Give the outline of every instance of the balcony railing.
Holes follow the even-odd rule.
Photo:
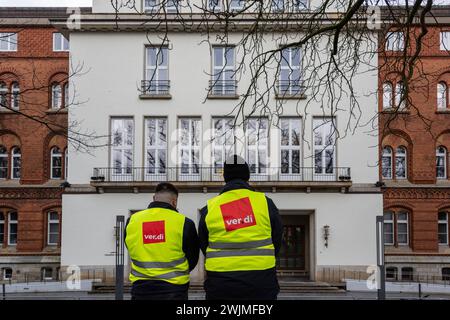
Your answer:
[[[237,92],[237,81],[235,80],[210,80],[209,83],[209,94],[213,96],[236,96]]]
[[[299,96],[303,95],[305,91],[305,87],[302,80],[279,80],[277,86],[277,94],[279,97],[288,96]]]
[[[145,95],[168,95],[170,91],[170,80],[142,80],[141,83],[141,93]]]
[[[91,178],[92,182],[160,182],[164,181],[173,182],[223,182],[223,169],[220,167],[180,166],[182,167],[162,167],[158,168],[152,167],[115,167],[94,168],[93,175]],[[324,169],[321,173],[321,168],[307,167],[296,167],[264,168],[260,167],[252,169],[250,181],[285,182],[347,182],[351,181],[350,168],[339,167],[327,168],[327,174]]]

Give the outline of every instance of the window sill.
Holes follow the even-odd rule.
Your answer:
[[[232,95],[224,95],[208,94],[207,98],[210,99],[214,100],[218,99],[235,100],[239,99],[239,95],[236,94]]]
[[[380,112],[387,114],[391,114],[395,113],[400,114],[410,114],[410,111],[406,109],[399,110],[393,109],[395,108],[391,108],[389,109],[384,109]]]
[[[0,113],[7,114],[14,114],[18,112],[20,110],[12,110],[8,108],[2,107],[0,109]]]
[[[68,108],[64,107],[65,108],[55,109],[51,108],[47,110],[46,111],[47,114],[51,114],[66,113],[68,112]]]
[[[172,99],[172,96],[169,94],[141,94],[140,96],[139,94],[139,99],[145,100],[150,99],[161,99],[165,100]]]
[[[437,109],[436,114],[450,114],[450,109],[447,109],[443,110],[438,110]]]
[[[307,98],[308,97],[304,94],[283,94],[285,95],[276,94],[275,97],[275,99],[280,100],[302,100]]]

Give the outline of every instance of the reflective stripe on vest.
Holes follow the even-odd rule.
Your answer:
[[[189,264],[182,249],[183,243],[183,232],[185,220],[185,216],[173,210],[162,208],[152,208],[135,213],[132,215],[126,229],[126,237],[125,241],[131,260],[131,271],[129,277],[130,281],[155,279],[165,281],[174,284],[185,284],[189,282]]]
[[[238,189],[225,192],[220,195],[209,200],[207,206],[208,212],[205,221],[208,230],[209,242],[206,252],[205,267],[207,271],[221,272],[236,271],[265,270],[275,267],[275,261],[274,248],[271,236],[271,227],[267,200],[264,194],[246,189]]]

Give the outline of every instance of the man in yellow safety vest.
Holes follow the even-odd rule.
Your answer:
[[[219,195],[209,200],[200,213],[199,230],[200,247],[205,257],[205,267],[207,274],[207,278],[204,284],[207,300],[228,299],[258,299],[269,300],[276,299],[279,292],[279,287],[276,274],[276,256],[281,245],[282,231],[282,223],[277,208],[271,199],[259,192],[255,192],[248,183],[250,176],[249,166],[241,157],[234,155],[225,161],[223,174],[226,184]]]
[[[183,300],[188,298],[189,274],[195,267],[198,261],[199,253],[199,247],[198,238],[194,222],[178,212],[177,208],[178,191],[171,183],[160,183],[156,188],[152,203],[145,210],[135,213],[128,219],[125,232],[125,241],[131,260],[131,270],[129,278],[132,283],[132,299],[137,300]]]

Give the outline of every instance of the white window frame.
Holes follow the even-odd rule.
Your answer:
[[[407,97],[405,93],[404,94],[405,88],[405,87],[402,81],[398,81],[396,84],[395,88],[394,101],[394,108],[398,108],[398,110],[404,110],[406,106]],[[402,97],[403,95],[403,101],[401,101]]]
[[[11,86],[11,109],[15,110],[19,110],[20,106],[20,87],[18,82],[13,82]]]
[[[229,11],[238,11],[244,9],[246,0],[228,0]]]
[[[8,231],[7,242],[8,246],[15,246],[17,245],[18,235],[18,215],[17,211],[12,211],[8,212]],[[11,241],[11,234],[15,234],[16,236],[16,241],[14,242]],[[11,232],[11,226],[14,225],[16,226],[16,232],[14,233]],[[11,219],[12,214],[16,214],[16,219],[14,220]]]
[[[64,86],[64,106],[66,109],[69,105],[69,83],[65,83]]]
[[[441,180],[447,179],[447,150],[445,147],[441,146],[439,146],[436,150],[436,178],[439,179],[443,179]],[[438,173],[438,168],[443,168],[443,176],[439,176]],[[441,160],[443,164],[443,165],[438,167],[439,161],[440,160]]]
[[[225,0],[206,0],[208,5],[208,10],[214,12],[220,12],[222,10],[223,2]]]
[[[297,179],[302,173],[302,141],[301,137],[302,129],[302,118],[298,117],[281,117],[280,120],[280,169],[280,175],[283,180],[288,179]],[[293,155],[294,151],[298,151],[299,157],[298,168],[298,172],[294,172],[293,167]],[[288,168],[287,172],[283,172],[283,152],[288,152]],[[292,144],[293,140],[293,132],[295,127],[299,129],[298,145]],[[287,123],[288,137],[288,144],[283,144],[283,129],[286,128],[285,123]]]
[[[51,85],[51,100],[52,104],[51,107],[53,110],[57,110],[61,108],[62,106],[62,89],[61,84],[55,83]]]
[[[381,166],[381,170],[382,178],[385,179],[392,179],[393,177],[393,149],[389,146],[384,146],[382,152]],[[382,160],[389,158],[389,164],[390,168],[389,172],[390,172],[389,176],[385,176],[383,173],[384,161]],[[390,152],[385,152],[388,151]]]
[[[53,280],[53,274],[53,269],[49,267],[43,267],[41,270],[41,274],[42,280]],[[48,271],[49,269],[51,273],[52,275],[52,276],[48,277],[46,275],[46,271]]]
[[[396,235],[397,245],[400,246],[408,246],[409,244],[409,222],[410,216],[408,212],[404,211],[401,211],[396,213]],[[399,240],[399,235],[401,234],[399,231],[399,225],[401,224],[405,224],[406,226],[406,236],[406,242],[402,242],[402,244]],[[399,217],[400,214],[405,214],[406,216],[406,220],[400,220]]]
[[[264,117],[260,118],[250,118],[247,120],[245,136],[246,136],[246,156],[247,162],[250,168],[250,173],[252,180],[257,180],[259,181],[268,179],[270,173],[269,162],[269,143],[270,145],[269,136],[269,119]],[[254,132],[250,131],[250,124],[253,123],[253,127],[255,128]],[[265,156],[261,156],[261,153],[265,153]],[[251,154],[255,157],[252,160]],[[263,166],[259,166],[262,162]],[[256,136],[252,136],[253,133]]]
[[[166,13],[177,13],[181,11],[180,4],[182,0],[144,0],[143,2],[143,6],[144,12],[151,13],[156,13],[160,11],[163,11],[163,7],[162,4],[164,4],[164,6]],[[176,5],[168,5],[171,4],[175,4],[176,2]]]
[[[135,133],[134,134],[135,128],[134,119],[131,117],[111,117],[111,144],[110,150],[111,178],[112,180],[127,181],[131,180],[133,175],[134,155]],[[117,132],[121,140],[121,144],[115,145],[114,139],[115,135],[114,129],[121,130]],[[121,166],[116,168],[115,159],[116,150],[120,155],[120,159]],[[131,131],[129,131],[129,126],[131,123]],[[131,157],[127,159],[127,153]]]
[[[11,179],[20,179],[21,175],[21,149],[18,147],[14,147],[11,151]],[[18,175],[15,175],[15,169],[18,169]],[[18,154],[17,152],[18,150]]]
[[[234,119],[230,117],[212,117],[212,144],[213,176],[213,181],[222,181],[223,167],[224,162],[235,152],[234,135],[233,123]],[[220,123],[220,129],[218,130],[215,125]],[[220,159],[216,158],[216,155],[220,155]]]
[[[5,218],[6,220],[5,214],[4,212],[0,212],[0,235],[1,233],[0,240],[0,249],[3,246],[5,238],[5,233],[6,235],[5,228]]]
[[[68,148],[67,146],[64,152],[64,179],[67,180],[68,178]]]
[[[5,82],[0,82],[0,109],[8,109],[8,88]]]
[[[145,51],[145,80],[150,82],[148,86],[143,93],[148,94],[167,94],[169,91],[169,50],[167,46],[162,45],[160,46],[146,46]],[[167,81],[166,85],[158,81]],[[159,78],[164,78],[164,73],[167,78],[162,80]],[[152,64],[152,59],[156,63]]]
[[[235,79],[235,73],[236,53],[235,46],[230,45],[228,46],[212,46],[212,75],[211,79],[212,83],[211,93],[214,95],[231,95],[236,94]],[[220,54],[222,62],[220,65],[216,58],[216,51],[220,51]],[[230,62],[227,56],[228,51],[231,51],[232,61]],[[233,89],[233,92],[230,92],[227,82],[228,80]],[[228,74],[230,74],[230,79],[226,79]]]
[[[285,95],[296,95],[301,94],[302,80],[302,54],[301,47],[292,47],[283,49],[280,53],[280,63],[279,86],[278,94],[282,96]],[[293,50],[298,50],[298,61],[294,61],[294,59],[297,55]],[[297,80],[293,75],[297,71],[299,76]],[[288,81],[289,86],[285,89],[286,86],[282,83]],[[288,59],[284,58],[285,53],[283,52],[287,52]],[[287,79],[283,76],[287,71]]]
[[[47,245],[52,246],[56,246],[59,244],[60,236],[60,222],[59,213],[56,211],[49,211],[47,214]],[[57,225],[59,231],[55,232],[51,232],[51,225]],[[57,242],[51,242],[51,235],[55,235],[56,234],[58,239]],[[50,215],[55,214],[59,217],[56,219],[52,219]]]
[[[0,146],[0,152],[2,149],[5,151],[0,153],[0,158],[4,160],[6,159],[5,164],[5,166],[1,167],[0,168],[6,170],[5,173],[4,177],[0,177],[0,180],[4,180],[7,179],[8,175],[8,169],[9,159],[7,150],[5,146],[1,145]]]
[[[405,34],[401,31],[396,31],[394,32],[388,32],[386,35],[386,45],[385,50],[388,51],[402,51],[404,50],[405,42]]]
[[[19,34],[15,33],[2,32],[1,34],[0,32],[0,52],[17,52],[18,48],[18,35]],[[2,50],[1,46],[2,42],[6,42],[7,43],[6,47],[8,48]]]
[[[395,216],[394,212],[390,211],[388,211],[383,214],[384,219],[383,224],[384,222],[384,228],[383,240],[385,245],[394,245],[395,243],[395,226],[394,222]],[[390,233],[392,240],[392,242],[386,242],[386,230],[385,225],[387,225],[387,224],[391,225],[392,229],[392,233]],[[387,214],[388,215],[391,215],[391,219],[386,219]]]
[[[392,82],[388,81],[387,81],[383,83],[383,110],[385,110],[392,109],[393,99],[393,86]]]
[[[318,118],[313,118],[313,134],[314,156],[314,177],[328,176],[336,174],[335,169],[337,160],[336,157],[337,145],[335,129],[333,129],[333,123],[336,127],[336,120],[332,118],[328,117],[322,118],[316,117]],[[332,156],[332,168],[331,172],[326,172],[327,169],[326,164],[327,156],[327,152],[331,152]],[[320,152],[321,160],[321,168],[320,172],[317,172],[316,161],[317,153]],[[316,130],[321,130],[320,134],[321,138],[321,144],[316,144],[315,133]],[[333,140],[333,144],[326,143],[327,137],[331,138]]]
[[[445,110],[449,108],[449,98],[448,87],[446,83],[442,81],[440,81],[437,85],[437,109],[440,110]]]
[[[439,211],[438,214],[438,241],[439,245],[448,245],[449,243],[449,213],[446,211]],[[446,242],[440,242],[440,240],[439,235],[443,233],[439,233],[439,225],[445,225],[446,232],[444,234],[446,238]],[[443,220],[439,218],[439,214],[442,213],[446,214],[445,215],[445,219]]]
[[[403,146],[400,146],[396,148],[395,153],[395,178],[398,179],[407,179],[408,175],[408,162],[407,164],[408,158],[408,153],[407,148]],[[397,159],[404,159],[404,167],[405,165],[404,172],[404,176],[399,176],[398,173],[399,172],[397,163]],[[404,150],[404,153],[399,153],[399,150]]]
[[[53,34],[53,51],[56,52],[68,52],[70,49],[69,41],[60,33],[56,32],[54,33]]]
[[[11,280],[12,278],[13,271],[12,268],[6,267],[4,268],[2,268],[2,280]],[[11,276],[9,277],[6,276],[6,272],[7,270],[11,270]]]
[[[158,181],[158,180],[165,181],[167,180],[168,160],[168,121],[166,117],[147,117],[144,124],[145,138],[145,151],[144,149],[145,157],[145,180]],[[150,122],[154,122],[154,141],[152,145],[149,136],[149,126]],[[149,164],[150,158],[148,152],[153,150],[154,156],[154,164],[152,168]],[[160,136],[160,130],[161,124],[164,128],[165,142]],[[164,166],[161,166],[159,160],[161,154],[164,154],[165,162]]]
[[[441,31],[440,34],[440,50],[443,51],[450,51],[450,31]]]
[[[202,126],[201,118],[197,117],[178,117],[178,125],[179,131],[178,142],[179,164],[180,164],[179,171],[179,175],[181,180],[195,180],[200,179],[201,169],[201,142],[202,133],[201,124]],[[182,125],[184,121],[187,121],[187,128],[188,134],[186,139],[183,139],[183,134],[184,132]],[[183,166],[183,154],[187,153],[188,155],[187,172]],[[194,161],[195,155],[197,155],[197,162]],[[196,165],[198,169],[198,172],[194,169]],[[183,143],[184,140],[187,143]]]
[[[285,10],[286,5],[285,2],[287,1],[283,0],[270,0],[271,2],[271,10],[273,13],[284,12]]]
[[[62,160],[63,155],[61,151],[58,147],[55,146],[51,148],[50,153],[50,178],[53,179],[62,179],[63,169],[62,165],[63,166]],[[55,158],[60,158],[60,160],[61,166],[55,166],[54,163],[54,159],[57,159]],[[61,173],[61,174],[59,177],[55,175],[54,174],[54,169],[56,169],[59,168]]]

